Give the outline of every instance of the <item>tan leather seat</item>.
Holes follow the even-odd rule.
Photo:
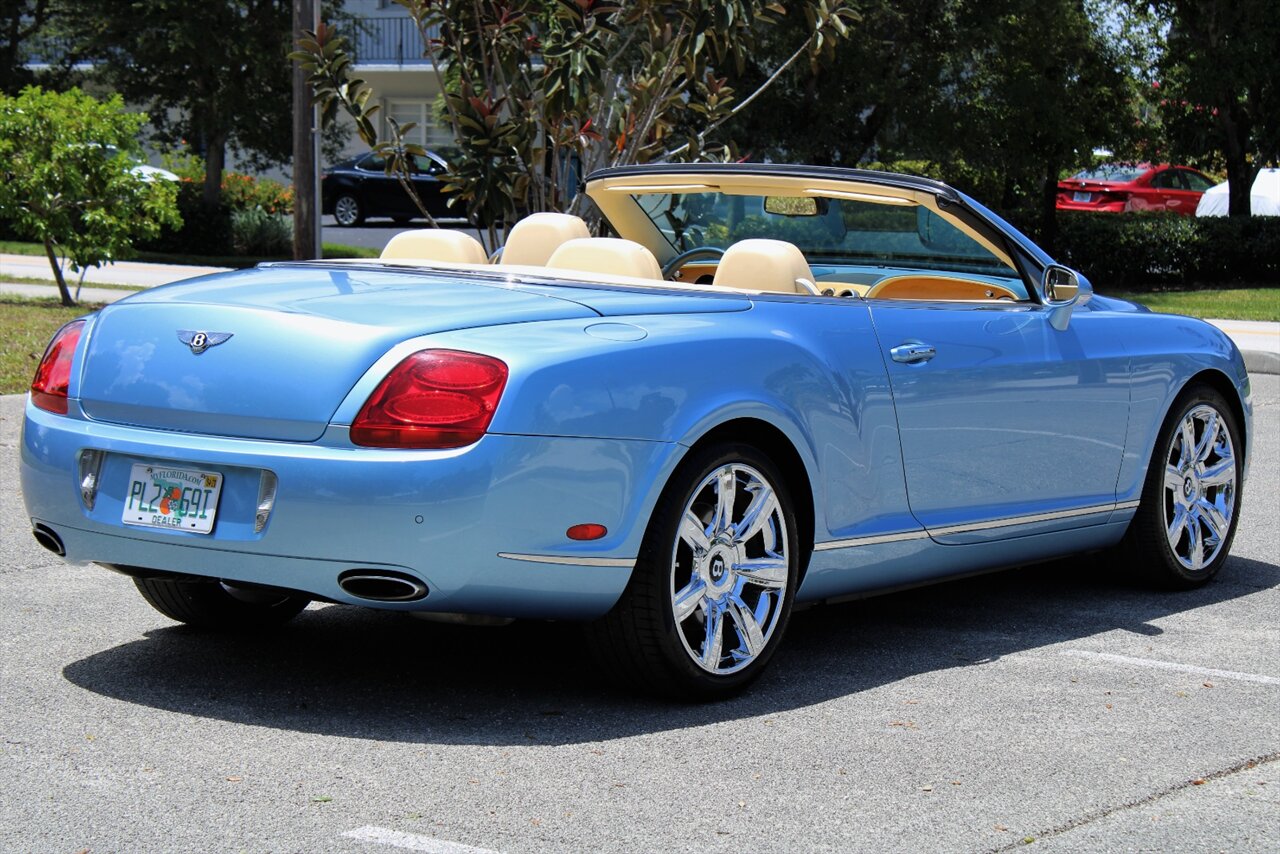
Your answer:
[[[591,237],[585,222],[577,216],[550,212],[533,213],[519,221],[512,227],[500,258],[500,263],[512,265],[544,266],[559,247],[571,240]]]
[[[487,256],[481,243],[470,235],[463,232],[432,228],[401,232],[392,238],[381,253],[380,259],[403,259],[428,260],[452,263],[486,264]]]
[[[546,263],[547,268],[564,269],[592,273],[600,273],[646,279],[662,280],[661,268],[654,255],[644,246],[633,241],[617,238],[580,238],[569,241],[558,248]]]
[[[712,285],[747,290],[795,294],[817,294],[812,272],[799,248],[790,242],[768,239],[748,239],[732,244],[718,262]]]

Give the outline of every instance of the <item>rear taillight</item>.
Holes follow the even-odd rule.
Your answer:
[[[477,442],[488,428],[506,383],[508,372],[506,364],[498,359],[474,353],[446,350],[425,350],[407,357],[392,370],[366,402],[350,428],[352,442],[363,446],[397,448],[456,448]]]
[[[65,325],[57,332],[48,347],[38,367],[30,389],[32,401],[39,408],[59,414],[66,414],[68,410],[68,390],[74,356],[85,322],[77,319]]]

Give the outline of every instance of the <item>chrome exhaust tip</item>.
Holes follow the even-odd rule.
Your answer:
[[[428,595],[428,588],[423,582],[407,574],[388,570],[364,569],[352,569],[338,575],[338,586],[345,592],[354,597],[371,601],[386,602],[408,602],[422,599]]]
[[[66,553],[65,547],[60,537],[54,530],[43,524],[36,524],[33,528],[33,535],[39,544],[49,551],[61,557],[65,557]]]

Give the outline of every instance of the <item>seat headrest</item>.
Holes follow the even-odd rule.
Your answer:
[[[475,238],[464,232],[431,228],[401,232],[393,236],[380,255],[380,259],[417,259],[456,263],[483,264],[487,263],[487,256],[481,243]]]
[[[758,238],[742,240],[730,246],[717,264],[713,285],[749,290],[785,293],[813,293],[812,283],[813,274],[800,249],[789,242]]]
[[[529,215],[515,224],[510,231],[500,259],[502,264],[544,266],[556,249],[570,240],[589,237],[590,233],[585,222],[577,216],[551,212],[540,212]]]
[[[579,238],[567,242],[557,248],[545,265],[549,268],[618,275],[646,279],[662,280],[661,268],[652,252],[642,245],[633,241],[617,238]]]

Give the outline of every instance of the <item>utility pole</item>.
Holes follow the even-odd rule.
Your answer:
[[[293,67],[293,179],[294,201],[293,256],[295,260],[315,259],[321,256],[321,224],[319,178],[319,128],[318,111],[311,103],[311,88],[307,82],[307,74],[296,60]],[[293,40],[299,38],[303,30],[317,31],[319,23],[319,0],[293,0]]]

